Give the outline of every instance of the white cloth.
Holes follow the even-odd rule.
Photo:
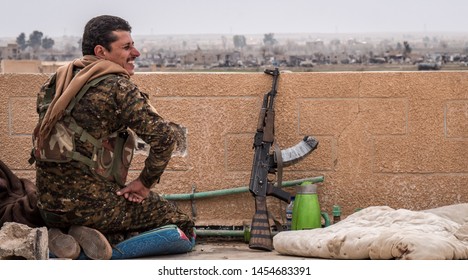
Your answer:
[[[468,259],[468,222],[468,204],[458,204],[422,211],[412,211],[404,209],[396,210],[386,206],[375,206],[366,208],[351,215],[339,222],[328,227],[309,230],[293,231],[283,231],[274,236],[273,241],[275,250],[281,254],[331,259]]]

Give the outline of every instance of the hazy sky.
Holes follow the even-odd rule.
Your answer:
[[[133,28],[133,35],[158,34],[231,34],[235,35],[275,33],[356,33],[381,32],[468,32],[468,0],[319,0],[146,0],[0,0],[2,8],[0,18],[0,37],[16,37],[23,31],[27,36],[35,30],[43,32],[44,36],[54,37],[64,35],[74,35],[81,36],[84,25],[92,17],[103,14],[110,14],[122,17],[129,21]]]

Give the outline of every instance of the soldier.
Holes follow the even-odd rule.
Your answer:
[[[110,259],[112,255],[111,243],[118,243],[131,233],[146,231],[169,224],[175,224],[190,238],[193,234],[193,220],[175,206],[150,189],[160,178],[170,159],[176,140],[173,128],[170,123],[163,119],[149,102],[148,95],[140,91],[129,77],[134,74],[135,60],[140,54],[134,45],[131,35],[131,26],[122,18],[104,15],[93,18],[86,24],[82,40],[83,57],[60,68],[42,87],[37,97],[39,120],[33,138],[34,145],[33,158],[36,162],[36,183],[38,190],[38,207],[49,230],[49,249],[55,256],[76,259],[82,250],[90,259]],[[136,179],[126,184],[126,178],[135,142],[135,133],[151,147],[142,171]]]

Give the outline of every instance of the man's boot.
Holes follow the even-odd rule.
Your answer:
[[[90,228],[85,226],[71,226],[68,233],[70,235],[77,241],[83,250],[86,256],[91,259],[100,260],[109,260],[112,256],[112,248],[110,244],[106,238],[102,233],[95,229]]]
[[[48,242],[49,250],[55,257],[60,258],[75,259],[79,257],[81,251],[80,246],[78,243],[71,235],[65,234],[58,228],[50,228],[48,231]]]

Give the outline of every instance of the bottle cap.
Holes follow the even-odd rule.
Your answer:
[[[341,214],[341,210],[340,206],[336,205],[334,205],[333,208],[332,212],[333,216],[340,216]]]

